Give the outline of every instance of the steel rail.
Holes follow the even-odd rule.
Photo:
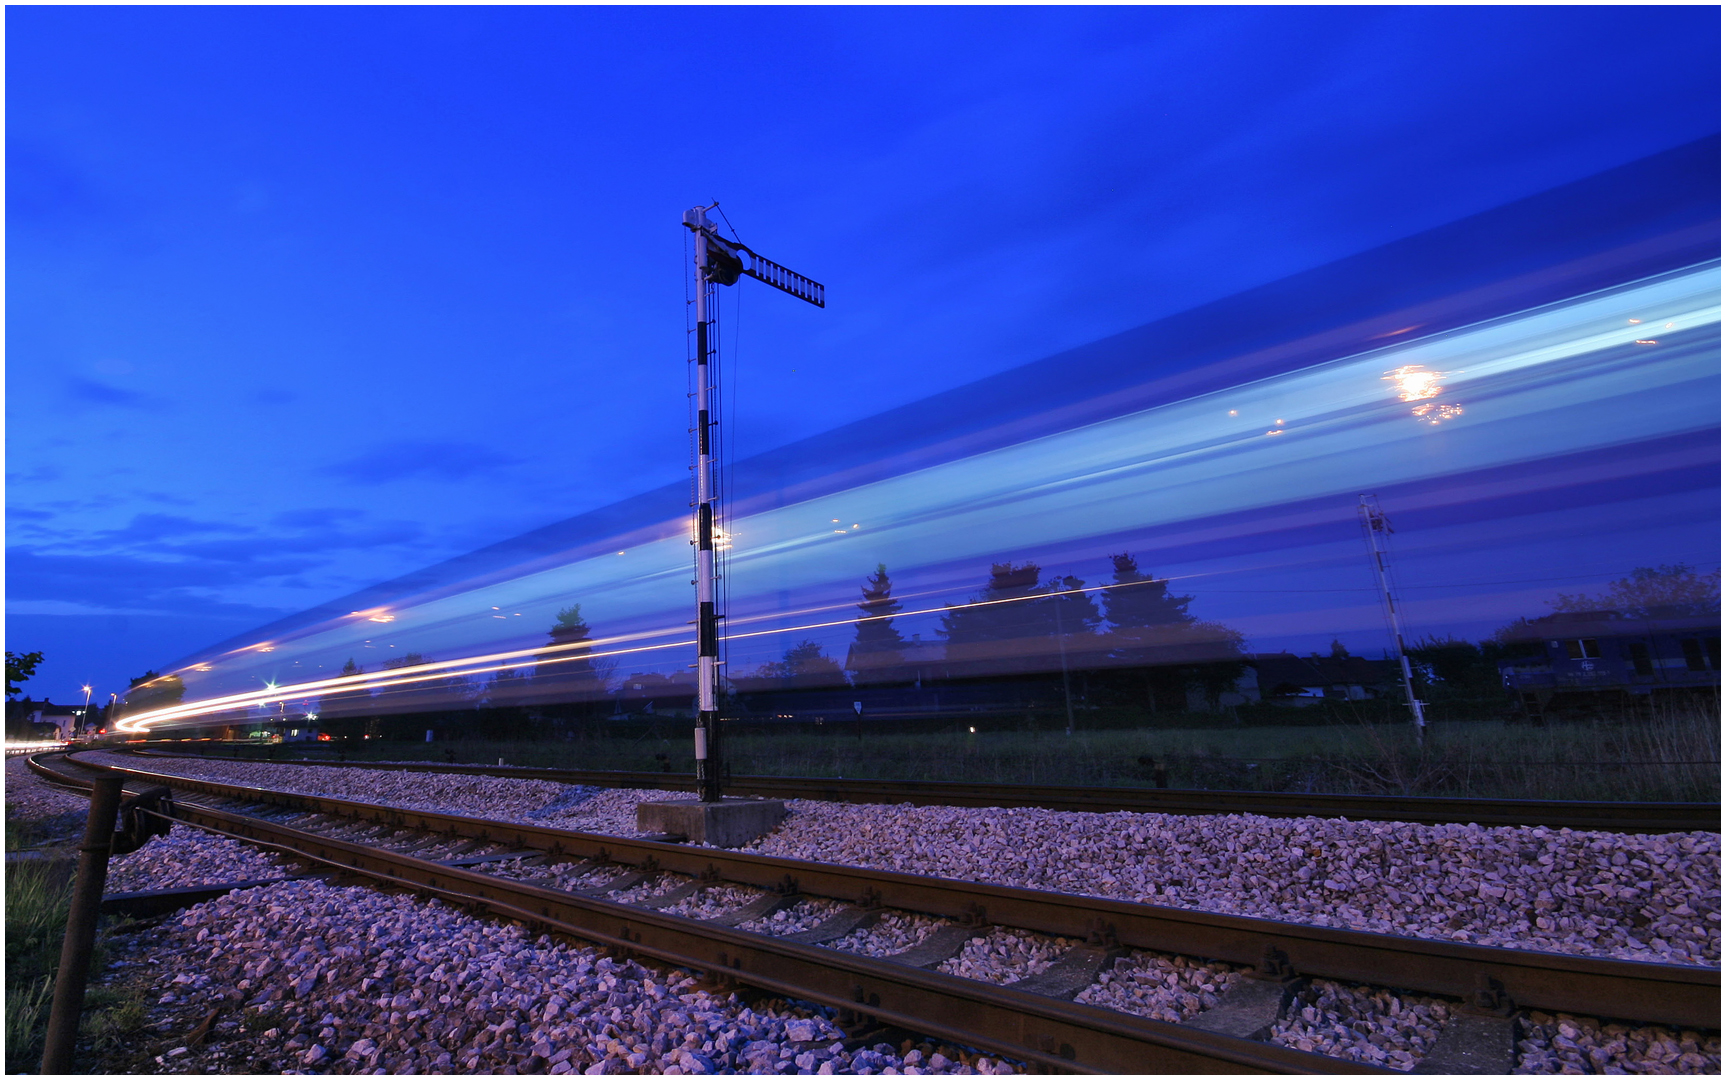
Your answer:
[[[523,923],[531,933],[560,932],[633,955],[707,972],[719,978],[865,1015],[879,1021],[1064,1072],[1109,1073],[1370,1073],[1390,1070],[1222,1035],[845,952],[796,943],[651,910],[478,873],[177,799],[172,816],[211,832],[262,845],[394,887]]]
[[[1128,812],[1192,815],[1240,813],[1277,817],[1320,816],[1430,824],[1476,824],[1486,826],[1535,826],[1632,833],[1721,831],[1721,806],[1717,803],[1592,802],[1109,787],[1093,787],[804,777],[734,776],[726,779],[727,792],[773,798],[801,798],[840,802],[991,807],[1029,807],[1096,812]],[[684,774],[455,764],[342,762],[288,758],[259,764],[304,765],[489,776],[619,788],[693,790],[693,780]],[[198,755],[133,749],[131,753],[212,760]],[[253,760],[219,755],[214,760]]]
[[[945,917],[978,920],[1065,937],[1108,936],[1122,945],[1254,966],[1275,949],[1298,974],[1470,998],[1485,977],[1496,982],[1517,1006],[1638,1021],[1716,1028],[1720,1022],[1720,969],[1633,961],[1421,939],[885,871],[368,804],[128,769],[129,775],[208,794],[470,837],[571,857],[593,857],[767,889],[792,888],[806,894]]]

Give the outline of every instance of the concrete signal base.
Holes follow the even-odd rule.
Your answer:
[[[689,800],[642,802],[637,807],[637,827],[641,832],[683,837],[686,841],[730,848],[741,846],[769,833],[787,814],[783,801],[777,800],[738,798],[714,803]]]

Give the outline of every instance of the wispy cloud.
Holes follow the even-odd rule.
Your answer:
[[[383,444],[359,455],[322,468],[323,473],[355,483],[384,483],[413,478],[456,481],[489,474],[518,463],[522,460],[475,443],[448,441],[426,441],[409,440]]]
[[[240,534],[257,532],[253,527],[218,521],[202,521],[178,515],[155,513],[137,514],[126,527],[97,534],[99,542],[125,544],[158,542],[178,538],[217,533]]]
[[[91,404],[141,409],[152,407],[151,399],[144,394],[83,377],[74,376],[67,379],[68,392],[75,400]]]
[[[21,470],[9,471],[5,474],[8,484],[35,483],[49,483],[59,480],[63,474],[58,467],[48,465],[34,467],[27,472]]]
[[[329,571],[344,551],[423,547],[425,530],[420,524],[406,521],[365,522],[363,512],[341,509],[295,511],[281,515],[267,528],[163,514],[138,514],[124,527],[96,532],[80,532],[20,522],[31,542],[13,544],[6,551],[8,601],[27,606],[19,611],[49,612],[42,604],[71,604],[104,611],[210,612],[219,608],[241,615],[265,610],[227,598],[258,586],[306,588]]]

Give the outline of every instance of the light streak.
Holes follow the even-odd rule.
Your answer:
[[[115,725],[117,729],[138,732],[148,729],[140,725],[182,718],[189,710],[198,715],[261,703],[262,697],[292,696],[332,690],[381,687],[415,679],[421,673],[430,673],[427,678],[446,678],[475,672],[455,670],[467,665],[534,658],[538,666],[573,661],[588,656],[626,655],[630,649],[607,652],[582,652],[597,647],[629,641],[646,640],[672,633],[684,632],[682,626],[675,629],[655,629],[564,644],[551,644],[444,661],[428,661],[420,664],[297,683],[279,692],[276,682],[267,681],[263,691],[240,692],[126,716]],[[504,663],[484,671],[509,670],[513,665]],[[670,646],[643,646],[641,651],[649,651]],[[550,656],[561,652],[578,654],[564,657]]]
[[[584,651],[595,641],[457,659],[280,686],[269,682],[262,691],[221,696],[124,717],[115,724],[116,730],[136,734],[147,733],[153,726],[259,706],[296,697],[342,689],[384,692],[400,687],[516,669],[516,665],[497,660],[538,656],[557,648],[577,654],[540,660],[535,667],[689,647],[693,638],[621,649]],[[1057,596],[1080,595],[1148,584],[1140,581],[1042,591],[1028,595],[959,603],[897,612],[891,615],[851,617],[808,622],[793,626],[729,633],[727,638],[741,640],[807,632],[887,619],[946,613],[951,611],[1040,601]],[[622,635],[618,639],[648,637],[684,632],[684,627]],[[737,620],[741,623],[785,618],[785,612]],[[837,604],[791,614],[804,614],[851,605]]]
[[[913,569],[1000,558],[1004,525],[1016,553],[1068,550],[1085,538],[1160,527],[1368,486],[1385,486],[1717,426],[1718,400],[1696,390],[1718,376],[1719,268],[1708,264],[1414,340],[1403,339],[1364,352],[868,481],[839,493],[857,517],[871,516],[866,562]],[[513,607],[579,596],[593,618],[653,620],[653,628],[568,647],[631,650],[673,633],[659,624],[683,603],[688,576],[682,519],[632,531],[627,573],[601,537],[599,554],[519,572],[500,594],[495,578],[463,589],[458,581],[420,603],[404,600],[284,632],[277,640],[225,651],[216,666],[226,687],[266,667],[254,653],[270,647],[337,667],[371,617],[398,610],[416,637],[398,647],[461,653],[465,659],[422,668],[451,674],[480,654],[501,665],[530,656],[556,662],[558,646],[517,646],[519,628],[476,630],[487,598],[511,598]],[[836,496],[823,492],[748,515],[749,539],[732,562],[733,636],[798,632],[798,626],[762,630],[740,607],[793,591],[849,587],[857,547],[823,544],[828,534],[807,528]],[[1217,426],[1216,412],[1253,417],[1277,412],[1304,435],[1269,449],[1254,421]],[[1642,339],[1621,313],[1630,304],[1671,333],[1660,352],[1621,349]],[[1436,419],[1458,435],[1437,449],[1426,434]],[[854,623],[849,618],[809,622],[808,630]],[[1470,399],[1467,410],[1451,401],[1452,386]],[[1387,424],[1422,424],[1399,436]],[[357,685],[371,685],[380,675],[362,674]]]

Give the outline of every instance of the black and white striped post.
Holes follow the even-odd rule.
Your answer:
[[[1400,614],[1390,584],[1384,537],[1393,531],[1375,495],[1361,494],[1358,513],[1371,555],[1381,597],[1399,662],[1406,700],[1411,714],[1417,746],[1423,746],[1427,723],[1422,702],[1416,694],[1401,625]]]
[[[694,732],[697,779],[701,801],[720,801],[722,772],[718,703],[718,614],[716,609],[715,516],[717,498],[712,453],[713,419],[709,312],[711,308],[713,282],[708,270],[710,225],[702,209],[694,209],[685,214],[685,223],[695,231],[696,379],[696,435],[695,530],[698,650],[697,669],[698,722]]]
[[[720,802],[723,771],[719,700],[719,622],[723,615],[717,610],[716,525],[719,519],[719,487],[713,450],[719,414],[714,397],[716,382],[712,377],[714,290],[715,284],[733,285],[740,276],[750,276],[818,307],[825,307],[823,286],[758,255],[741,244],[720,238],[705,213],[718,205],[686,211],[682,223],[694,232],[696,335],[696,437],[694,545],[696,552],[697,630],[697,725],[694,732],[696,771],[701,801]]]

